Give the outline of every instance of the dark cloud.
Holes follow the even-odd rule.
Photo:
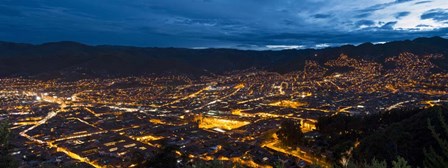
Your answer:
[[[293,21],[288,19],[284,19],[283,22],[285,25],[293,25],[296,23]]]
[[[419,24],[421,25],[417,25],[416,27],[421,28],[425,28],[432,27],[432,26],[424,24]]]
[[[374,5],[361,10],[359,11],[364,12],[372,12],[384,9],[393,5],[394,5],[407,2],[414,1],[412,0],[396,0],[396,1],[384,3]]]
[[[363,18],[367,17],[371,15],[371,13],[363,13],[361,14],[355,15],[355,18]]]
[[[421,14],[421,19],[432,19],[436,21],[444,21],[448,20],[448,9],[434,9],[427,11],[422,15]]]
[[[313,16],[315,17],[314,18],[322,19],[323,18],[328,18],[332,16],[328,14],[317,14]]]
[[[392,22],[388,22],[381,26],[381,29],[392,30],[394,25],[398,22],[394,21]]]
[[[414,3],[417,5],[419,4],[423,4],[428,3],[433,1],[421,1],[419,2]]]
[[[400,20],[410,18],[405,16],[413,12],[409,5],[420,4],[428,11],[421,15],[421,19],[432,19],[442,23],[447,21],[446,10],[426,8],[433,1],[423,1],[397,0],[386,3],[382,0],[361,1],[343,0],[241,0],[139,0],[126,1],[122,0],[94,1],[88,0],[64,1],[22,0],[4,0],[0,6],[0,40],[9,41],[41,43],[51,41],[72,40],[92,44],[110,44],[167,47],[215,47],[262,48],[267,45],[284,45],[312,47],[322,44],[328,45],[353,44],[369,41],[374,42],[396,40],[435,35],[445,36],[447,32],[443,28],[432,25],[421,25],[406,29],[400,29]],[[421,32],[418,28],[426,29]],[[436,8],[445,8],[443,5]]]
[[[395,18],[400,19],[402,17],[407,16],[411,13],[407,11],[403,11],[405,12],[399,12],[395,14]]]
[[[371,20],[361,20],[355,23],[355,24],[358,28],[362,26],[371,26],[375,24],[375,22]]]

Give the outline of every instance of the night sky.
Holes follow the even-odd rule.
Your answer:
[[[104,44],[155,47],[222,48],[256,49],[319,48],[349,44],[358,44],[364,42],[380,43],[395,40],[412,39],[418,37],[440,36],[448,38],[448,0],[0,0],[0,41],[7,41],[33,43],[40,43],[56,41],[75,41],[95,45]]]

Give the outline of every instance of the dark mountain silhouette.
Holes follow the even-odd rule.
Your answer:
[[[197,75],[211,73],[220,73],[233,70],[240,70],[250,68],[255,68],[284,73],[303,69],[305,60],[314,60],[321,63],[336,58],[343,52],[351,57],[360,58],[382,62],[388,57],[395,56],[403,52],[410,52],[418,55],[431,54],[439,54],[448,55],[448,39],[437,37],[431,38],[419,38],[412,40],[398,41],[375,45],[371,43],[365,43],[357,46],[349,45],[319,49],[268,51],[256,51],[229,49],[195,49],[173,48],[148,48],[104,45],[96,46],[90,46],[75,42],[56,42],[37,45],[18,43],[0,42],[0,76],[59,76],[64,75],[85,76],[132,75],[155,74],[180,74]],[[447,70],[447,58],[434,63],[443,69]]]

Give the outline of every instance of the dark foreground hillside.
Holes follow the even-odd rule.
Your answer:
[[[447,135],[442,128],[442,124],[440,121],[441,116],[446,122],[448,119],[448,109],[446,105],[442,107],[435,107],[423,110],[414,110],[415,114],[406,117],[401,121],[393,123],[388,126],[384,129],[382,129],[368,136],[362,140],[359,146],[355,151],[354,156],[356,160],[370,160],[374,158],[381,160],[386,160],[389,164],[399,156],[404,158],[414,167],[423,167],[425,159],[424,149],[429,150],[432,146],[437,152],[442,152],[440,147],[429,129],[429,122],[435,126],[435,130],[440,134],[442,139],[448,139]]]
[[[342,114],[322,117],[319,119],[318,128],[323,136],[319,143],[326,144],[326,149],[333,151],[331,157],[332,162],[339,166],[343,166],[342,160],[345,160],[354,165],[362,166],[374,160],[383,162],[388,165],[390,165],[399,158],[403,158],[413,167],[425,167],[425,163],[428,158],[424,151],[433,148],[438,155],[443,158],[448,159],[448,155],[441,149],[440,145],[430,129],[430,125],[434,127],[435,132],[440,135],[440,139],[444,140],[448,140],[448,127],[443,129],[443,121],[448,121],[448,106],[445,104],[441,106],[436,106],[424,109],[402,110],[396,110],[365,116],[349,116]]]

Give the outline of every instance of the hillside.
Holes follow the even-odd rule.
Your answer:
[[[360,58],[383,63],[386,58],[397,55],[403,52],[410,52],[418,55],[431,54],[441,54],[446,55],[448,51],[448,40],[440,37],[420,38],[414,40],[398,41],[380,44],[365,43],[357,46],[349,45],[320,49],[269,51],[256,51],[229,49],[194,49],[172,48],[148,48],[117,46],[91,46],[73,42],[56,42],[37,45],[5,42],[0,42],[0,76],[11,76],[15,75],[32,76],[38,75],[42,76],[67,75],[93,76],[126,75],[161,74],[161,73],[199,75],[213,73],[220,73],[233,70],[239,70],[251,68],[263,69],[283,73],[302,70],[306,60],[314,60],[320,63],[336,58],[343,53],[355,58]],[[443,69],[447,70],[447,58],[434,63]]]

